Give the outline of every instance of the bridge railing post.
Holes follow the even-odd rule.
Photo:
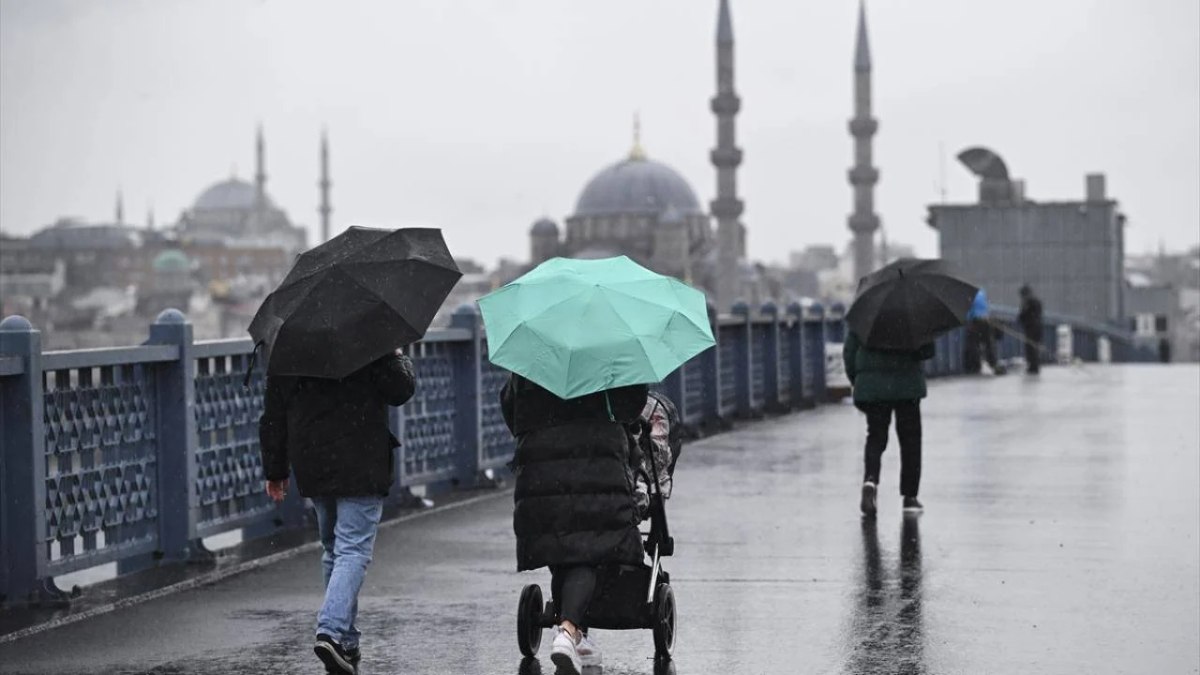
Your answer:
[[[767,321],[763,338],[763,372],[764,410],[771,412],[782,412],[788,407],[789,392],[781,386],[781,362],[787,362],[781,351],[787,347],[781,343],[781,328],[778,306],[773,302],[767,301],[761,308],[761,313]]]
[[[826,398],[826,344],[828,340],[826,336],[827,324],[823,306],[815,301],[805,309],[803,325],[804,375],[805,399],[815,405]]]
[[[40,333],[23,316],[9,316],[0,323],[0,356],[16,357],[11,374],[0,377],[0,478],[3,495],[0,506],[0,579],[0,592],[6,602],[39,601],[40,580],[47,577],[48,552],[43,541],[46,525],[44,505],[46,501],[45,463],[42,456],[45,446],[43,377]]]
[[[798,301],[788,304],[787,313],[789,322],[782,348],[789,350],[788,369],[784,375],[787,379],[787,384],[790,390],[790,402],[793,407],[808,407],[809,401],[805,400],[804,385],[805,369],[803,343],[804,338],[803,307]]]
[[[199,554],[202,549],[192,544],[197,540],[198,496],[195,488],[197,477],[196,455],[198,442],[195,409],[195,368],[193,326],[179,309],[166,309],[160,313],[150,327],[148,344],[172,345],[178,348],[178,361],[155,364],[157,437],[159,555],[166,560],[184,560]]]
[[[752,416],[753,410],[752,380],[753,358],[753,348],[751,343],[753,337],[752,316],[748,305],[743,302],[737,302],[732,308],[732,314],[740,319],[733,335],[736,335],[734,347],[735,362],[734,375],[736,386],[736,416],[743,418],[748,418]]]
[[[481,319],[478,311],[473,304],[465,304],[456,309],[451,318],[450,327],[469,331],[468,339],[454,345],[453,370],[456,409],[454,434],[456,449],[454,482],[460,487],[473,488],[480,482],[480,454],[482,445],[481,408],[483,345]]]
[[[702,428],[709,429],[718,428],[723,424],[721,400],[722,384],[722,342],[724,337],[721,333],[717,309],[709,303],[708,310],[711,331],[716,339],[716,345],[700,355],[703,387],[703,410],[700,424]]]

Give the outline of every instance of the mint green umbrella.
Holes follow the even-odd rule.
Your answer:
[[[704,294],[678,280],[652,272],[624,256],[599,260],[551,259],[511,283],[478,300],[487,332],[490,362],[521,375],[565,399],[619,386],[659,382],[695,355],[714,345]]]

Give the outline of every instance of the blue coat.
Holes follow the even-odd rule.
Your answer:
[[[989,314],[989,306],[986,294],[983,289],[979,289],[969,310],[967,316],[967,320],[982,319],[987,318]]]

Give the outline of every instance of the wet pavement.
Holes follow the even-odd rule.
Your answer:
[[[878,519],[864,522],[857,511],[864,420],[850,405],[838,405],[750,424],[685,447],[669,512],[677,546],[676,557],[667,561],[678,603],[679,631],[674,664],[655,671],[651,633],[595,631],[607,664],[594,675],[769,673],[997,673],[1200,673],[1200,367],[1086,366],[1044,369],[1041,378],[957,379],[934,383],[924,406],[924,515],[906,518],[900,510],[895,436],[885,456]],[[514,573],[510,493],[383,530],[361,602],[365,674],[551,674],[547,638],[539,662],[522,662],[515,641],[515,607],[523,583],[549,584],[547,573]],[[236,673],[320,673],[308,640],[321,589],[318,555],[307,553],[246,574],[0,646],[0,673],[150,673],[161,675]]]

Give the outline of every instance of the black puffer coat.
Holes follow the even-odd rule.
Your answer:
[[[622,563],[639,564],[644,556],[633,494],[634,490],[629,437],[624,424],[635,422],[646,401],[647,387],[643,385],[618,388],[604,392],[567,400],[561,399],[527,379],[514,375],[500,395],[505,420],[518,442],[513,464],[516,475],[514,528],[517,538],[518,571],[537,569],[546,565]]]
[[[268,376],[264,406],[259,432],[264,475],[268,481],[288,478],[290,465],[294,472],[298,490],[305,497],[345,497],[386,495],[393,481],[393,449],[399,445],[388,426],[388,405],[400,406],[411,398],[415,390],[412,362],[406,355],[392,355],[380,359],[341,380],[287,376]]]

